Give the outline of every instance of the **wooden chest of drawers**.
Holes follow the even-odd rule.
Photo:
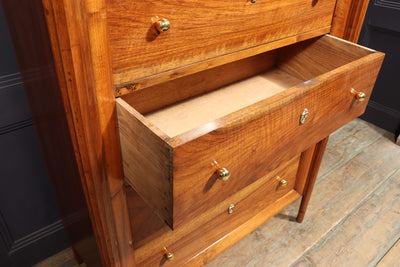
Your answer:
[[[6,11],[32,111],[37,121],[37,130],[66,228],[77,255],[90,266],[175,266],[184,264],[203,265],[298,198],[303,197],[298,218],[299,223],[303,220],[329,134],[364,112],[384,55],[333,36],[328,33],[346,37],[357,36],[366,6],[366,1],[303,0],[287,1],[214,1],[208,2],[193,0],[171,1],[84,0],[62,1],[38,0],[27,2],[17,9],[14,1],[2,0]],[[40,81],[29,79],[32,69],[46,69]],[[32,35],[20,34],[29,25]],[[60,153],[54,147],[60,147],[63,161],[57,160]]]

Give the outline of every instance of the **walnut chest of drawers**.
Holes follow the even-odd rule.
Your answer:
[[[156,266],[203,265],[242,238],[298,198],[302,198],[297,222],[303,220],[329,134],[363,113],[383,59],[383,54],[347,41],[356,41],[368,1],[301,0],[285,1],[272,0],[214,1],[185,0],[181,1],[159,1],[113,0],[29,1],[17,7],[13,1],[2,0],[8,21],[41,145],[65,227],[77,257],[91,266]],[[31,79],[32,71],[41,71],[38,79]]]

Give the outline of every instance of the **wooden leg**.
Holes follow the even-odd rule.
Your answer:
[[[400,133],[397,137],[396,142],[397,145],[400,145]]]
[[[308,173],[306,188],[305,188],[298,214],[297,218],[297,222],[301,223],[303,221],[305,214],[313,189],[318,173],[323,156],[329,136],[324,139],[316,144],[309,172]]]
[[[72,244],[71,248],[72,246],[72,250],[74,254],[75,260],[79,263],[77,264],[82,264],[83,262],[82,258],[81,257],[76,250]]]

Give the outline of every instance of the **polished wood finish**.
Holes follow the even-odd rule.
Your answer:
[[[77,1],[43,1],[53,50],[53,55],[56,62],[59,82],[69,120],[69,127],[75,140],[74,147],[81,174],[81,179],[91,217],[92,223],[103,264],[107,266],[123,265],[134,266],[132,248],[129,243],[130,239],[130,231],[123,182],[122,170],[120,164],[120,154],[113,93],[108,51],[106,46],[101,44],[107,40],[105,19],[103,15],[105,11],[102,1],[89,1],[85,2]],[[75,249],[80,245],[84,251],[85,244],[74,244]],[[104,146],[110,147],[105,152]]]
[[[306,217],[301,224],[294,222],[301,199],[297,200],[206,265],[208,267],[233,266],[303,266],[310,262],[318,262],[318,265],[325,266],[334,263],[337,267],[347,263],[352,266],[376,265],[380,267],[396,265],[400,251],[399,231],[400,227],[399,198],[395,196],[398,192],[400,160],[400,148],[392,143],[394,135],[364,121],[356,119],[330,135],[313,194]],[[62,267],[77,266],[72,264],[61,265],[65,256],[62,254],[51,257],[52,266]],[[38,267],[48,267],[48,260]],[[71,260],[71,251],[67,260]]]
[[[65,162],[79,171],[80,181],[91,223],[88,232],[92,231],[96,241],[94,260],[101,258],[103,266],[168,265],[180,263],[204,264],[306,192],[309,168],[315,158],[310,156],[315,144],[340,126],[362,113],[366,103],[356,102],[348,92],[352,86],[369,94],[384,55],[325,36],[299,45],[300,42],[329,32],[335,1],[331,0],[309,1],[304,0],[249,3],[236,3],[228,9],[223,1],[201,3],[191,0],[176,6],[162,1],[157,3],[107,0],[42,1],[34,1],[41,14],[39,36],[48,38],[45,54],[52,63],[55,85],[47,93],[59,94],[54,104],[65,113],[65,118],[58,130],[64,130],[59,141],[67,145],[61,151],[74,162]],[[178,102],[272,69],[274,67],[304,82],[284,90],[239,110],[232,110],[207,124],[173,136],[165,134],[142,116]],[[150,16],[171,14],[171,29],[152,40],[151,24],[144,20]],[[212,177],[218,165],[210,166],[214,160],[232,170],[232,175],[224,187]],[[197,79],[202,80],[192,91],[173,89],[170,97],[145,103],[151,97],[162,98],[168,88],[193,82]],[[89,239],[74,243],[75,249],[87,264],[97,266],[85,249]],[[133,93],[143,97],[136,112],[133,95],[117,100],[120,115],[118,128],[115,96]],[[305,106],[310,107],[310,113],[305,125],[299,125],[299,117]],[[164,246],[175,255],[176,262],[166,262],[162,251]],[[289,185],[283,188],[276,177],[280,171],[288,178]],[[42,95],[28,95],[32,103],[43,106]],[[127,170],[129,164],[150,168],[139,172]],[[174,231],[152,214],[153,209],[173,227]],[[197,12],[171,12],[184,5]],[[49,127],[37,132],[43,137],[55,131]],[[227,214],[227,207],[234,202],[238,205],[233,214]],[[131,186],[125,186],[123,177],[136,188],[140,196],[133,194]],[[253,69],[245,70],[240,68],[263,61]],[[24,39],[15,38],[23,53]],[[56,152],[44,149],[49,160]],[[234,27],[227,27],[227,22],[242,22]],[[152,177],[143,184],[131,182],[147,178]],[[222,76],[221,81],[212,81],[219,72]],[[15,30],[14,36],[24,33],[21,28]],[[199,32],[191,32],[193,24],[198,26]],[[150,14],[158,4],[156,11],[164,14]],[[139,214],[142,207],[151,212]],[[55,179],[57,183],[65,183],[65,179]],[[161,210],[166,206],[173,208],[165,212]],[[23,4],[27,10],[33,9],[27,4]],[[270,11],[271,16],[265,16],[265,11]],[[226,75],[227,69],[235,72]],[[214,7],[215,12],[205,12]],[[221,16],[210,19],[216,13]],[[33,22],[24,23],[27,28]],[[279,49],[295,43],[292,47]],[[140,198],[148,200],[146,205]],[[236,15],[227,18],[226,14]]]
[[[114,79],[117,84],[115,87],[115,95],[119,96],[131,93],[144,88],[155,85],[182,77],[212,68],[226,64],[262,53],[268,51],[308,39],[323,35],[324,34],[329,33],[330,27],[325,27],[323,28],[300,34],[257,46],[250,49],[241,50],[234,53],[223,55],[193,64],[157,74],[133,81],[127,82],[119,85],[114,77]]]
[[[171,155],[173,150],[164,142],[169,138],[144,119],[141,115],[122,99],[118,99],[117,102],[120,136],[124,169],[124,173],[127,181],[136,191],[156,212],[166,223],[172,227],[173,223],[173,194],[172,173],[170,169],[173,165]]]
[[[96,241],[92,222],[90,218],[91,209],[88,209],[85,195],[87,192],[82,185],[82,166],[80,162],[80,154],[76,150],[76,136],[74,132],[68,101],[65,97],[64,79],[60,79],[58,71],[59,63],[53,56],[53,44],[50,39],[52,34],[52,29],[46,26],[48,12],[39,0],[25,1],[2,0],[2,6],[7,20],[26,94],[38,138],[54,194],[67,235],[70,241],[82,255],[87,264],[95,266],[101,264],[100,248]]]
[[[293,75],[305,81],[310,80],[325,73],[328,73],[337,68],[367,56],[375,52],[375,51],[342,40],[331,36],[326,36],[324,37],[305,41],[298,44],[289,46],[281,49],[277,61],[278,67],[292,75]]]
[[[337,1],[335,10],[334,17],[330,34],[335,36],[352,42],[357,43],[360,33],[369,2],[368,0],[358,0],[356,1],[348,0]]]
[[[277,213],[285,205],[292,202],[300,196],[293,188],[297,179],[296,174],[299,163],[299,157],[297,156],[258,180],[254,183],[218,204],[214,205],[211,209],[183,226],[173,230],[159,223],[159,219],[153,215],[150,209],[144,205],[136,206],[138,200],[133,192],[128,194],[128,203],[132,204],[131,214],[141,214],[147,221],[147,229],[153,227],[153,231],[143,234],[143,230],[136,225],[131,226],[135,236],[141,236],[140,240],[136,240],[135,255],[139,265],[148,266],[155,266],[161,264],[167,266],[174,266],[191,262],[205,264],[225,249],[227,244],[231,245],[238,240],[253,230],[270,217]],[[161,252],[165,245],[175,256],[174,262],[165,261]],[[278,176],[283,177],[289,182],[286,187],[280,186]],[[228,214],[228,206],[233,203],[236,205],[232,214]],[[198,255],[194,259],[192,255]]]
[[[207,92],[215,90],[215,89],[261,73],[275,65],[276,57],[276,50],[264,53],[240,60],[193,74],[189,75],[139,90],[134,91],[128,94],[122,96],[122,98],[139,112],[143,114],[160,109],[164,107]],[[154,95],[158,96],[162,95],[164,97],[154,97]],[[211,75],[216,78],[210,79]]]
[[[173,69],[244,49],[329,26],[331,22],[335,5],[335,0],[327,0],[316,2],[309,0],[280,1],[266,2],[261,1],[253,4],[249,1],[236,1],[228,4],[224,1],[210,1],[206,2],[191,0],[183,2],[167,2],[123,1],[107,0],[107,19],[110,35],[110,44],[115,84],[120,84]],[[167,32],[158,34],[154,27],[154,22],[160,18],[166,18],[171,22],[171,27]]]
[[[319,142],[318,142],[315,148],[312,161],[312,165],[310,166],[309,173],[307,178],[307,182],[304,193],[303,194],[302,200],[297,218],[296,217],[297,222],[301,223],[303,221],[308,204],[309,203],[314,186],[318,173],[319,169],[323,156],[328,140],[328,138],[326,138]]]
[[[297,173],[297,177],[295,186],[295,190],[301,194],[302,195],[306,194],[304,190],[307,182],[308,172],[309,174],[309,172],[313,157],[315,148],[315,144],[300,154],[301,155],[300,162]]]
[[[140,194],[173,229],[182,225],[231,195],[252,183],[264,174],[305,150],[364,111],[367,102],[357,102],[350,93],[350,88],[357,88],[369,96],[383,58],[383,54],[326,36],[316,40],[312,40],[285,48],[278,52],[277,60],[278,66],[303,80],[316,78],[281,92],[270,89],[264,83],[260,83],[261,90],[266,90],[267,94],[257,98],[258,102],[245,108],[234,106],[230,114],[223,109],[222,115],[218,113],[218,107],[213,107],[211,115],[204,111],[209,103],[223,103],[225,94],[228,108],[235,97],[234,91],[224,89],[212,92],[160,111],[155,120],[153,114],[146,119],[132,108],[122,99],[117,100],[124,118],[120,118],[121,142],[124,152],[128,157],[123,158],[126,179],[136,188],[141,184],[146,183],[146,187],[138,189]],[[221,166],[231,170],[231,179],[225,182],[217,181],[215,173]],[[310,111],[309,117],[304,125],[299,124],[300,115],[305,107]],[[227,86],[249,91],[246,81]],[[192,118],[195,123],[203,124],[196,128],[192,123],[186,128],[185,121],[192,122]],[[250,78],[252,88],[257,88],[258,84],[252,82],[254,78]],[[368,79],[364,77],[360,79],[360,73],[368,73]],[[141,136],[145,126],[151,131]],[[148,162],[152,167],[147,171],[144,162]],[[287,142],[280,142],[281,136],[285,136]],[[213,98],[215,93],[220,94],[215,102]],[[265,158],[275,158],[270,162],[265,162]],[[144,177],[157,173],[158,175],[145,179]],[[239,94],[237,99],[243,100],[243,94]],[[209,117],[216,114],[223,117]],[[179,114],[187,115],[187,120]],[[201,113],[205,118],[195,114]],[[153,196],[156,191],[159,195]]]
[[[306,266],[313,262],[317,266],[375,266],[381,259],[397,250],[392,247],[399,238],[400,218],[399,210],[400,200],[397,196],[399,183],[400,147],[393,144],[393,134],[383,130],[362,120],[356,119],[331,135],[324,156],[305,219],[300,225],[295,220],[300,203],[299,199],[226,251],[209,263],[206,267],[235,266]]]

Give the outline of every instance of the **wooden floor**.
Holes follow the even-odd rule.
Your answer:
[[[295,222],[299,201],[292,204],[228,250],[209,263],[206,267],[237,266],[345,266],[400,266],[400,147],[394,144],[394,135],[361,120],[356,119],[331,135],[305,219],[301,224]],[[78,265],[72,258],[72,251],[66,250],[41,263],[36,267],[51,266],[69,267]]]

